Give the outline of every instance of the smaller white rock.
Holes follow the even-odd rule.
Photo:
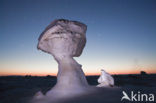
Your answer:
[[[101,74],[99,78],[98,77],[98,81],[99,85],[98,83],[97,87],[113,87],[114,85],[114,78],[108,73],[102,69],[101,72]]]

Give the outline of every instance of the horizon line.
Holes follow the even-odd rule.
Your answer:
[[[49,76],[47,75],[52,76],[57,76],[57,73],[49,73],[51,74],[43,73],[10,73],[2,74],[4,73],[1,74],[0,72],[0,76]],[[129,73],[109,73],[112,75],[124,75],[137,74],[142,74],[140,72],[142,71],[139,72],[135,72],[131,73],[133,72]],[[94,76],[99,75],[102,73],[85,73],[85,76]],[[147,74],[151,74],[156,74],[156,72],[152,72],[152,73],[151,72],[149,73],[145,71]]]

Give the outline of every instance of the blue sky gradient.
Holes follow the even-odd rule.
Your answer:
[[[57,64],[54,60],[50,55],[37,50],[36,45],[37,47],[38,38],[41,33],[48,24],[55,19],[61,18],[80,21],[84,23],[88,26],[87,34],[87,43],[85,48],[81,56],[77,58],[75,58],[79,63],[83,65],[83,68],[86,74],[93,74],[100,73],[100,69],[104,69],[110,73],[116,74],[121,73],[138,73],[142,70],[146,71],[150,73],[156,73],[156,0],[0,0],[0,64],[0,75],[13,74],[31,74],[35,75],[42,74],[57,74]]]

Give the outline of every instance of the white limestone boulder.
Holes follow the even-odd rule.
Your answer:
[[[99,85],[98,83],[97,87],[113,87],[114,85],[114,78],[108,73],[102,69],[101,72],[101,74],[99,78],[98,77],[98,81]]]
[[[65,56],[76,57],[80,56],[85,45],[86,41],[86,37],[85,32],[86,34],[87,26],[85,24],[75,21],[71,21],[63,19],[57,19],[59,20],[54,20],[51,24],[46,27],[46,28],[42,33],[39,38],[38,46],[38,50],[39,49],[45,52],[52,54],[55,58],[56,59],[60,59],[64,57]]]
[[[83,70],[81,69],[81,65],[76,62],[73,58],[73,57],[77,57],[81,55],[82,52],[86,42],[86,34],[87,27],[86,25],[82,23],[77,21],[73,21],[62,19],[57,19],[59,20],[54,20],[42,33],[39,38],[37,49],[38,47],[38,49],[50,54],[54,56],[55,59],[58,63],[58,67],[57,82],[55,86],[50,90],[47,92],[45,96],[43,96],[40,92],[37,96],[37,98],[42,98],[40,97],[48,98],[53,100],[60,97],[70,97],[72,96],[81,94],[86,92],[88,86],[89,86],[85,77]]]

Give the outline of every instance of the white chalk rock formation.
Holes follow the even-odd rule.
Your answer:
[[[50,54],[54,57],[58,64],[58,68],[57,81],[56,85],[49,91],[47,92],[45,96],[49,97],[62,96],[66,96],[70,95],[70,96],[83,93],[84,92],[86,87],[88,87],[88,84],[83,71],[81,68],[81,65],[76,62],[73,58],[73,57],[77,57],[81,55],[82,52],[86,42],[86,37],[85,32],[86,34],[87,26],[84,24],[76,21],[72,21],[61,19],[59,19],[54,21],[43,31],[39,38],[38,46],[38,50],[39,49]]]
[[[114,80],[112,76],[108,73],[106,72],[102,69],[101,72],[101,74],[99,78],[98,77],[98,81],[99,85],[98,83],[97,87],[113,87],[114,85]]]

